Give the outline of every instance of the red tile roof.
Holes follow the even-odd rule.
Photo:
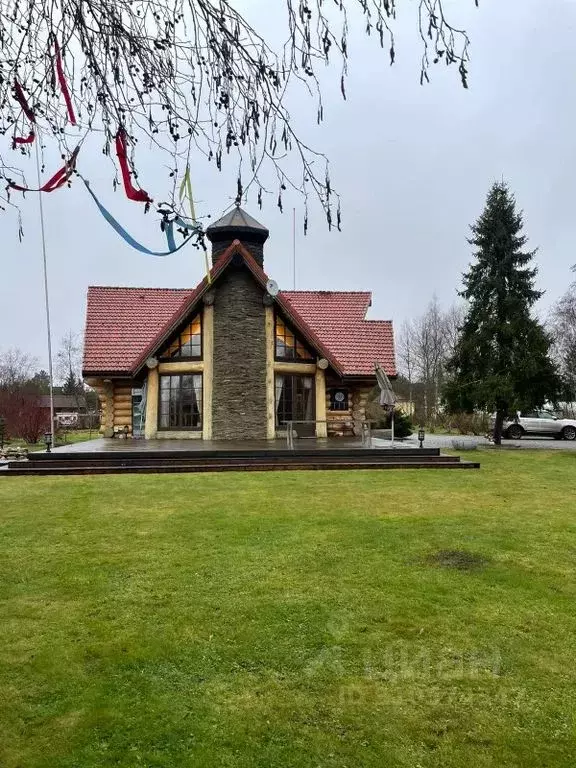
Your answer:
[[[147,358],[161,345],[209,287],[205,279],[194,290],[105,287],[96,286],[88,288],[88,299],[83,370],[85,375],[131,375],[137,372]],[[389,375],[396,375],[392,325],[390,321],[366,321],[365,316],[371,301],[371,294],[364,292],[298,292],[280,292],[277,298],[278,303],[304,337],[343,375],[374,376],[374,362],[379,361]],[[220,258],[210,274],[214,280],[224,270],[236,252],[241,252],[245,262],[259,283],[265,287],[267,276],[242,245],[236,240]]]
[[[396,370],[392,321],[365,320],[365,316],[371,304],[371,292],[286,291],[280,293],[315,332],[319,339],[331,352],[340,365],[345,375],[374,375],[374,362],[380,362],[389,376],[396,376]]]
[[[193,290],[112,287],[91,286],[88,290],[83,369],[87,375],[94,373],[115,373],[129,375],[133,370],[140,356],[158,335],[160,329],[176,315],[193,294]]]

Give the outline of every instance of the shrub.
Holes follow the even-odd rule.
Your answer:
[[[395,409],[394,414],[394,434],[396,438],[401,439],[408,437],[413,433],[413,425],[409,416],[399,409]],[[388,413],[385,422],[385,428],[390,429],[391,427],[391,413]]]
[[[6,421],[5,441],[10,437],[23,439],[28,443],[36,443],[41,436],[49,427],[49,416],[45,410],[40,407],[39,400],[37,396],[19,392],[1,392],[0,397],[0,409]]]
[[[483,413],[457,413],[453,414],[447,414],[446,423],[446,428],[450,431],[454,431],[464,435],[473,435],[477,436],[486,434],[489,429],[489,419],[487,414]]]

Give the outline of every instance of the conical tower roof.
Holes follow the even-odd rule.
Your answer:
[[[210,241],[229,239],[252,240],[262,243],[269,237],[269,230],[239,206],[237,204],[233,209],[226,214],[207,228],[206,233]]]

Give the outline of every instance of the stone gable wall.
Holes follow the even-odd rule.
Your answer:
[[[214,308],[214,336],[212,434],[213,440],[234,439],[266,439],[267,433],[266,389],[266,351],[265,308],[263,304],[263,293],[246,267],[231,266],[216,284]]]

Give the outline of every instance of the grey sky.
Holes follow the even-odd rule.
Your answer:
[[[462,89],[455,71],[434,67],[430,86],[419,86],[420,45],[415,28],[416,1],[403,8],[397,31],[397,64],[392,68],[377,44],[358,33],[352,35],[347,103],[341,100],[336,68],[325,92],[325,123],[317,130],[313,103],[304,99],[290,112],[304,135],[331,157],[333,182],[342,194],[344,232],[328,233],[320,210],[314,208],[309,236],[298,238],[297,283],[298,289],[373,290],[372,318],[393,319],[398,328],[404,318],[420,313],[435,291],[443,305],[451,304],[471,254],[466,241],[469,224],[480,214],[490,183],[505,176],[523,209],[531,247],[539,246],[539,286],[547,292],[539,307],[541,313],[564,292],[571,279],[570,266],[575,262],[573,212],[576,199],[575,81],[574,42],[576,4],[568,0],[547,0],[545,14],[539,0],[484,0],[477,11],[472,0],[452,1],[454,21],[468,29],[472,42],[469,92]],[[88,284],[193,287],[203,275],[203,257],[195,250],[186,248],[167,259],[154,259],[133,251],[109,228],[78,183],[72,189],[45,196],[54,343],[68,330],[83,327],[86,291]],[[26,238],[20,245],[13,215],[0,216],[3,246],[0,284],[0,349],[16,345],[46,362],[40,243],[36,196],[28,195],[22,207]],[[149,246],[162,245],[154,220],[110,188],[112,169],[95,142],[81,157],[80,167],[128,230]],[[292,288],[292,204],[302,213],[300,200],[293,198],[281,216],[271,198],[259,212],[254,198],[246,208],[272,230],[265,256],[266,270],[284,288]],[[220,175],[200,158],[192,171],[200,212],[219,216],[235,195],[234,173]],[[264,34],[270,15],[261,12],[277,0],[244,3]],[[157,172],[140,149],[141,184],[152,193]]]

